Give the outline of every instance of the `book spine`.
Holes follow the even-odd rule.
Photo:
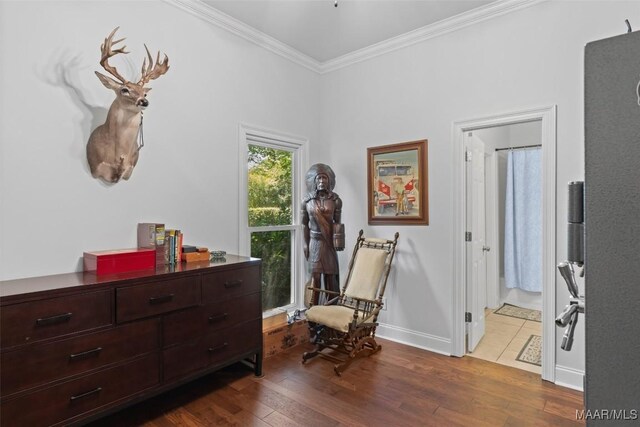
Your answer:
[[[165,250],[164,244],[165,238],[165,229],[164,224],[156,224],[155,229],[155,237],[154,235],[155,240],[156,258],[156,265],[159,266],[165,265],[165,260],[164,256]]]
[[[180,230],[176,230],[175,235],[174,245],[175,261],[176,264],[179,263],[179,257],[178,259],[179,253],[179,238]]]
[[[169,232],[170,240],[169,238],[170,254],[169,263],[170,265],[174,265],[176,260],[175,259],[175,230],[170,228]]]
[[[170,230],[165,230],[165,248],[164,253],[165,263],[166,265],[170,265],[171,258],[170,255]]]

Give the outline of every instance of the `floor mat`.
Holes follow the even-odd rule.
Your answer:
[[[542,348],[542,340],[541,336],[535,335],[531,335],[517,357],[516,360],[534,365],[541,366]]]
[[[539,322],[541,322],[541,311],[523,308],[508,304],[502,304],[504,305],[493,312],[497,314],[529,320]]]

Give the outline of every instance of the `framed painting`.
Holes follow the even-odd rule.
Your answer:
[[[428,156],[427,152],[428,140],[420,140],[409,142],[376,147],[367,149],[368,163],[367,171],[368,201],[368,224],[373,225],[428,225]]]

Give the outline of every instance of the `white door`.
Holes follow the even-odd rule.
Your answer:
[[[475,348],[485,333],[486,284],[486,252],[490,249],[486,246],[485,201],[485,155],[484,142],[472,132],[468,132],[465,137],[465,146],[468,153],[466,186],[467,192],[466,196],[467,202],[467,232],[471,232],[471,237],[467,245],[467,312],[471,314],[471,321],[467,323],[467,351],[472,352]]]

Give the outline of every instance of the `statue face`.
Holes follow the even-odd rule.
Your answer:
[[[319,191],[326,191],[328,188],[329,183],[329,179],[327,175],[322,173],[317,175],[315,179],[316,185],[316,189]]]

